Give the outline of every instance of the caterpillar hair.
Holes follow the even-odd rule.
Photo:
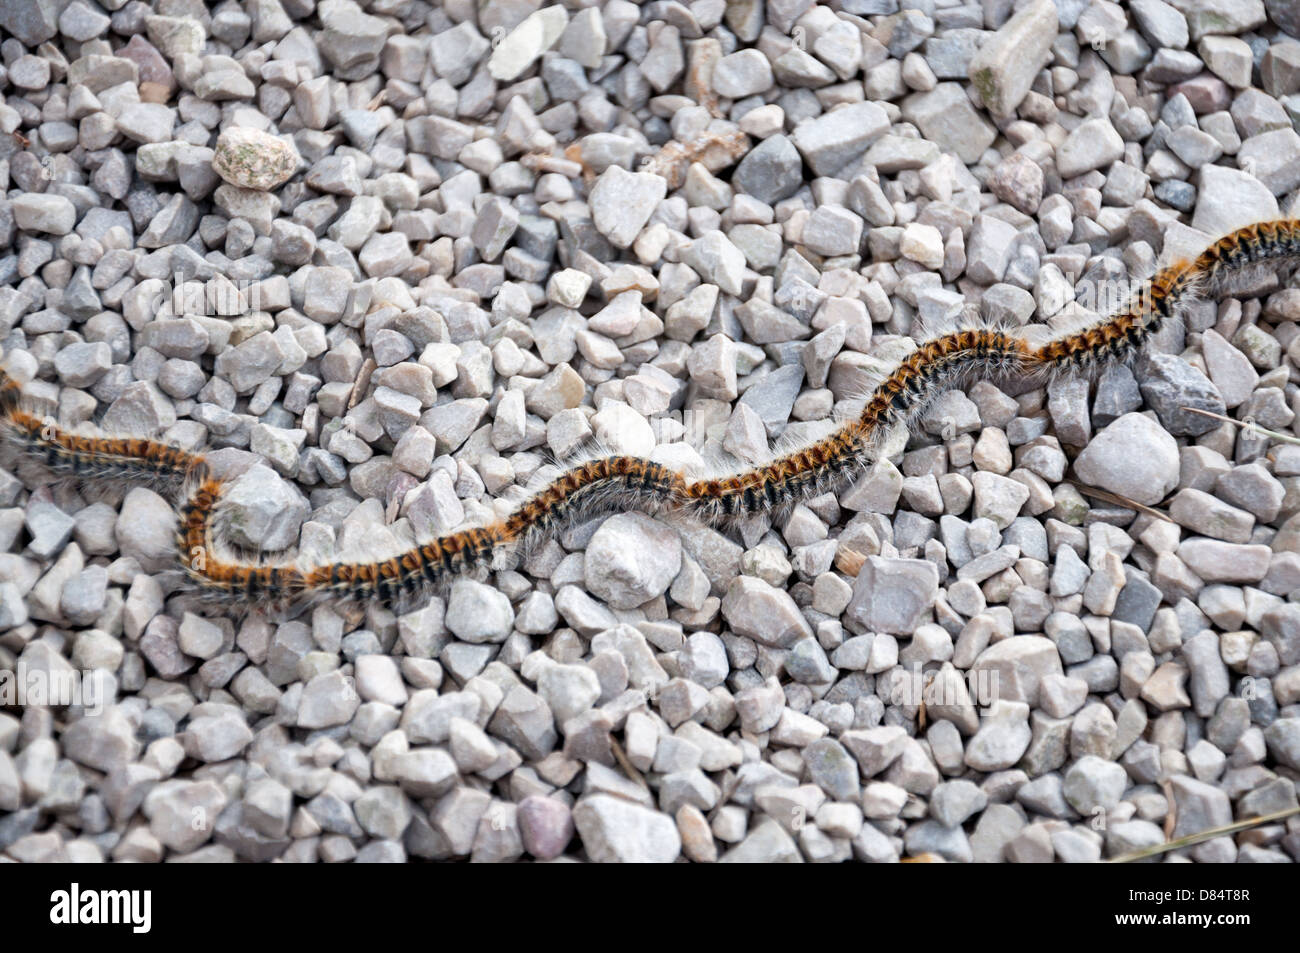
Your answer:
[[[145,483],[163,490],[178,491],[186,481],[204,470],[203,457],[155,440],[130,437],[124,438],[75,433],[59,426],[49,416],[41,416],[27,409],[19,382],[0,367],[0,428],[7,444],[22,457],[35,461],[53,474],[81,479],[101,481],[121,480]]]
[[[1038,349],[1033,359],[1038,368],[1051,373],[1070,372],[1091,375],[1110,363],[1131,361],[1169,322],[1180,319],[1182,312],[1190,302],[1200,296],[1205,285],[1204,278],[1191,263],[1179,262],[1159,272],[1147,285],[1132,296],[1124,308],[1100,321],[1049,341]]]
[[[290,610],[321,596],[356,602],[377,602],[400,610],[421,604],[459,575],[490,569],[500,557],[522,553],[569,526],[623,510],[630,499],[641,511],[660,512],[672,509],[684,495],[685,482],[669,468],[631,456],[608,456],[588,461],[561,474],[504,519],[430,540],[384,559],[302,566],[254,564],[231,558],[215,533],[223,484],[211,478],[198,480],[182,507],[178,543],[185,573],[203,598]]]
[[[1293,269],[1300,261],[1300,220],[1281,220],[1254,224],[1233,232],[1211,245],[1190,266],[1204,283],[1206,294],[1220,296],[1254,279],[1260,271]]]
[[[1019,370],[1031,355],[1025,343],[1000,330],[970,329],[942,335],[921,345],[876,387],[859,416],[813,444],[763,465],[729,477],[694,482],[687,486],[688,510],[696,517],[709,524],[770,511],[780,512],[805,499],[843,488],[868,467],[888,433],[897,425],[911,426],[938,394],[979,376],[1004,376]]]
[[[1051,340],[1038,351],[1038,363],[1046,371],[1091,374],[1110,363],[1129,361],[1170,322],[1180,320],[1187,307],[1197,299],[1219,297],[1255,279],[1261,271],[1285,271],[1300,264],[1300,220],[1283,220],[1255,224],[1232,232],[1209,246],[1194,261],[1179,261],[1160,271],[1117,312],[1094,324]]]
[[[309,564],[300,559],[266,562],[245,558],[224,540],[221,515],[225,481],[211,476],[202,456],[153,440],[75,434],[25,409],[19,381],[0,369],[0,428],[11,445],[55,472],[85,479],[144,480],[183,495],[176,544],[183,573],[200,598],[233,609],[298,609],[320,598],[380,604],[402,611],[416,607],[461,575],[491,570],[505,554],[520,555],[578,523],[628,509],[690,518],[712,525],[783,510],[822,493],[844,489],[880,456],[890,432],[912,427],[939,394],[979,379],[1013,381],[1057,374],[1090,374],[1111,363],[1131,361],[1165,326],[1197,299],[1225,294],[1262,269],[1287,269],[1300,263],[1300,220],[1253,224],[1223,237],[1195,258],[1165,267],[1119,311],[1083,328],[1059,334],[1036,346],[1017,330],[981,327],[952,331],[924,341],[873,388],[860,411],[825,436],[768,462],[725,476],[693,479],[667,466],[631,456],[604,454],[567,468],[499,520],[418,543],[386,558]]]

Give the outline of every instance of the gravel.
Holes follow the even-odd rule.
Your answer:
[[[748,466],[854,412],[877,373],[965,311],[1036,334],[1112,311],[1132,285],[1234,228],[1300,208],[1300,21],[1290,3],[1162,2],[632,4],[294,2],[53,4],[0,3],[0,347],[31,396],[64,420],[205,449],[223,477],[226,538],[250,555],[363,558],[490,518],[591,444],[681,467]],[[175,591],[172,502],[145,486],[79,490],[25,467],[0,469],[0,668],[76,694],[6,702],[0,717],[0,855],[15,860],[788,862],[799,861],[1097,862],[1194,832],[1294,806],[1300,757],[1300,456],[1286,442],[1300,413],[1300,294],[1268,274],[1243,278],[1236,298],[1193,305],[1142,360],[1097,377],[1004,389],[986,380],[947,394],[857,482],[782,514],[720,529],[629,512],[581,525],[405,614],[321,604],[297,618],[216,615]],[[1296,819],[1169,853],[1178,862],[1299,860]]]

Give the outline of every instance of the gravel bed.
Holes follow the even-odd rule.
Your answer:
[[[1300,10],[1292,0],[765,0],[579,0],[542,7],[540,0],[2,0],[0,11],[0,338],[10,370],[65,420],[206,449],[231,477],[229,539],[247,549],[361,554],[488,519],[589,441],[680,467],[765,460],[775,442],[810,440],[923,335],[967,309],[1011,326],[1063,327],[1111,309],[1133,284],[1242,224],[1299,214]],[[203,617],[173,591],[170,502],[148,489],[69,487],[12,466],[0,470],[0,747],[0,858],[21,861],[816,861],[1091,862],[1297,805],[1300,750],[1300,290],[1263,273],[1237,298],[1201,303],[1136,366],[1012,393],[984,381],[948,394],[852,489],[728,532],[628,513],[567,531],[511,570],[460,582],[419,612],[320,607],[295,620]],[[1296,816],[1167,854],[1166,861],[1294,862],[1300,855]],[[50,685],[76,687],[75,698],[15,694]]]

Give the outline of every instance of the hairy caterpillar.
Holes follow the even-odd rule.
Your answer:
[[[0,424],[8,441],[58,475],[91,480],[112,480],[123,479],[147,482],[165,489],[178,490],[187,477],[202,468],[202,457],[164,443],[140,438],[118,438],[73,433],[58,426],[49,418],[39,416],[24,408],[20,383],[0,369]]]
[[[500,552],[531,547],[571,524],[627,508],[678,515],[716,525],[744,516],[786,509],[799,501],[847,486],[877,457],[883,439],[895,427],[912,425],[939,393],[979,378],[1011,381],[1063,373],[1090,374],[1110,362],[1130,360],[1194,299],[1224,293],[1253,269],[1290,267],[1300,261],[1300,220],[1254,224],[1223,237],[1192,261],[1179,262],[1162,270],[1119,311],[1093,324],[1035,345],[1009,330],[974,328],[944,334],[922,343],[873,389],[860,413],[823,438],[765,464],[722,478],[695,479],[659,464],[629,456],[603,456],[568,469],[503,519],[429,540],[385,559],[315,565],[286,562],[267,564],[242,558],[221,541],[220,506],[225,483],[209,475],[203,456],[151,440],[75,435],[24,409],[19,382],[0,369],[0,426],[11,444],[56,473],[86,478],[145,480],[183,495],[177,543],[183,573],[201,596],[231,607],[299,608],[317,597],[381,603],[400,609],[413,608],[453,577],[490,567]]]

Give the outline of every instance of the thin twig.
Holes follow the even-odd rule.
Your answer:
[[[611,735],[610,740],[612,753],[616,761],[620,766],[627,777],[642,788],[648,791],[649,787],[643,776],[631,763],[619,742]]]
[[[373,373],[376,369],[377,365],[373,358],[367,358],[360,369],[347,403],[347,410],[351,411],[365,396]]]
[[[1084,484],[1074,479],[1067,479],[1068,482],[1085,495],[1134,509],[1150,516],[1169,522],[1174,522],[1168,515],[1156,509],[1120,495]]]
[[[1163,829],[1164,836],[1167,842],[1172,838],[1177,826],[1177,801],[1172,789],[1171,781],[1167,778],[1161,781],[1160,787],[1166,799],[1168,807]]]
[[[835,559],[836,567],[849,576],[856,577],[864,564],[866,557],[855,550],[843,546],[838,549]]]
[[[1256,423],[1241,421],[1216,413],[1189,407],[1184,407],[1180,409],[1224,422],[1265,435],[1273,439],[1300,446],[1300,438],[1265,428]]]
[[[1209,829],[1161,844],[1141,849],[1109,860],[1108,863],[1127,863],[1144,859],[1220,837],[1259,827],[1300,814],[1300,805],[1267,815],[1215,828]]]

